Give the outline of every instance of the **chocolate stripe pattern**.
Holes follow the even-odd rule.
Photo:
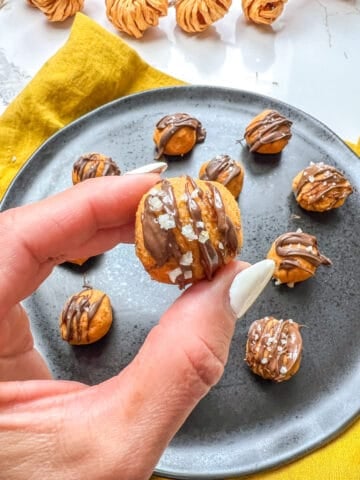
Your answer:
[[[162,266],[171,259],[175,259],[179,267],[169,273],[170,280],[182,288],[188,283],[192,283],[192,252],[190,248],[186,251],[183,247],[194,241],[198,241],[200,260],[206,276],[210,280],[218,268],[223,265],[226,253],[236,254],[238,247],[238,240],[235,226],[226,213],[225,207],[218,189],[210,182],[205,182],[207,188],[202,190],[191,177],[187,176],[185,182],[184,193],[182,198],[187,206],[188,216],[186,223],[180,219],[179,209],[172,186],[168,180],[163,180],[160,184],[160,188],[155,188],[151,190],[145,200],[144,209],[142,216],[142,226],[144,245],[156,262],[157,266]],[[214,211],[216,216],[217,230],[220,234],[221,241],[216,245],[212,243],[202,211]],[[183,236],[182,248],[176,241],[175,231]]]
[[[71,342],[72,340],[81,341],[83,328],[81,323],[81,319],[84,313],[86,314],[86,328],[87,342],[89,338],[88,334],[92,319],[93,319],[100,307],[105,296],[104,294],[97,302],[90,302],[91,294],[91,289],[86,289],[80,293],[72,296],[65,306],[61,316],[61,325],[66,325],[66,332],[64,340]]]

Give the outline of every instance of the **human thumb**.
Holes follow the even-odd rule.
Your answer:
[[[220,379],[226,363],[236,321],[247,310],[260,294],[272,276],[274,268],[274,261],[265,260],[249,267],[244,262],[233,262],[219,272],[211,282],[203,281],[186,290],[163,316],[158,325],[151,330],[137,356],[122,373],[97,387],[107,399],[105,412],[100,413],[98,418],[101,423],[100,435],[106,435],[113,439],[116,445],[126,445],[128,458],[132,458],[137,468],[133,475],[129,471],[125,476],[123,469],[119,478],[136,479],[148,478],[166,446],[196,405]],[[135,456],[140,444],[142,462]]]

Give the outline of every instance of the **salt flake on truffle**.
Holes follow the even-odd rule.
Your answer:
[[[202,230],[199,235],[199,237],[198,239],[200,243],[207,243],[205,242],[209,240],[209,234],[206,230]]]
[[[155,196],[149,198],[149,203],[151,210],[155,211],[159,211],[162,209],[163,205],[163,204],[159,197]]]
[[[167,230],[174,228],[175,228],[175,220],[173,216],[169,214],[163,214],[158,217],[158,221],[162,229]]]
[[[177,278],[181,275],[182,275],[182,271],[179,267],[172,270],[168,273],[170,279],[172,283],[175,283]]]
[[[198,238],[194,231],[192,226],[191,224],[187,224],[182,227],[181,232],[188,240],[193,241],[191,240],[195,240]]]
[[[193,260],[193,256],[191,251],[189,251],[182,255],[182,256],[179,261],[180,265],[187,266],[192,265]]]

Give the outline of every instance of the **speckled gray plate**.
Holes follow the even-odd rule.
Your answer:
[[[124,172],[154,159],[152,135],[155,122],[167,113],[186,112],[199,118],[207,130],[207,140],[184,159],[170,161],[166,177],[185,173],[197,176],[200,164],[217,154],[226,153],[243,162],[246,170],[244,187],[240,200],[244,231],[244,245],[241,258],[250,262],[258,261],[265,256],[273,240],[280,234],[300,228],[317,236],[321,251],[333,260],[332,268],[321,267],[314,278],[291,289],[269,285],[260,299],[238,324],[232,346],[229,362],[222,380],[198,406],[166,451],[158,464],[157,473],[177,478],[220,478],[245,474],[281,465],[309,452],[333,438],[360,414],[360,341],[359,312],[360,248],[359,195],[355,192],[341,209],[323,214],[307,213],[298,207],[291,192],[291,180],[298,171],[312,162],[323,161],[342,169],[358,192],[360,184],[360,161],[337,136],[319,122],[298,110],[275,100],[243,91],[197,86],[154,90],[115,101],[87,115],[56,134],[35,153],[13,183],[2,204],[2,210],[37,200],[71,186],[71,171],[74,160],[84,152],[99,151],[113,157]],[[115,374],[131,361],[149,330],[179,293],[176,287],[158,284],[150,280],[135,256],[133,246],[120,246],[81,267],[60,266],[25,303],[32,318],[36,343],[49,362],[55,376],[94,384]],[[293,318],[303,325],[304,355],[300,370],[294,378],[282,384],[273,384],[251,374],[243,360],[248,327],[253,320],[271,314],[281,318]],[[103,340],[92,346],[73,348],[59,339],[58,316],[67,297],[82,288],[84,271],[92,285],[109,293],[113,303],[115,318],[112,330]],[[264,108],[276,108],[293,121],[293,138],[281,155],[266,157],[253,155],[239,142],[249,121]]]

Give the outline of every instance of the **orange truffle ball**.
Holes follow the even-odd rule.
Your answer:
[[[276,280],[278,284],[286,284],[291,287],[296,283],[306,280],[313,276],[320,265],[331,265],[331,261],[326,257],[320,253],[318,246],[316,237],[305,233],[301,231],[289,232],[282,235],[277,238],[272,245],[266,257],[275,261],[276,267],[273,276]]]
[[[62,339],[73,345],[80,345],[93,343],[97,341],[107,334],[112,324],[112,309],[109,297],[101,291],[89,287],[71,296],[67,301],[61,313],[59,323]]]
[[[92,178],[104,176],[113,176],[120,175],[121,171],[113,159],[100,153],[89,153],[81,156],[77,159],[73,166],[72,175],[72,181],[74,185],[87,179]]]
[[[351,184],[340,171],[334,167],[321,163],[313,163],[297,174],[293,181],[292,187],[297,201],[302,208],[309,211],[315,211],[322,212],[337,208],[343,205],[347,198],[353,191]]]
[[[194,148],[195,144],[204,141],[206,136],[206,131],[202,126],[201,122],[195,118],[185,113],[177,113],[165,116],[157,123],[154,131],[153,138],[157,148],[157,153],[156,158],[159,159],[163,154],[171,156],[181,156],[186,154]]]
[[[265,317],[252,323],[249,330],[246,348],[246,361],[253,373],[260,376],[265,379],[271,380],[279,383],[288,380],[298,372],[301,361],[303,344],[300,329],[300,325],[292,320],[278,320],[273,317]]]
[[[217,270],[236,256],[242,244],[242,234],[239,208],[234,198],[226,188],[215,182],[207,182],[183,176],[161,181],[144,196],[140,202],[136,216],[135,234],[136,254],[152,278],[160,282],[176,284],[181,288],[205,278],[211,280]]]
[[[199,178],[202,180],[215,181],[222,184],[232,193],[235,198],[237,198],[241,192],[244,178],[244,167],[238,162],[237,162],[228,155],[219,155],[202,165],[199,172]]]
[[[291,132],[291,128],[292,122],[275,110],[264,110],[254,118],[246,128],[244,136],[246,142],[251,152],[255,152],[263,154],[276,154],[282,151],[289,141],[292,135]]]

